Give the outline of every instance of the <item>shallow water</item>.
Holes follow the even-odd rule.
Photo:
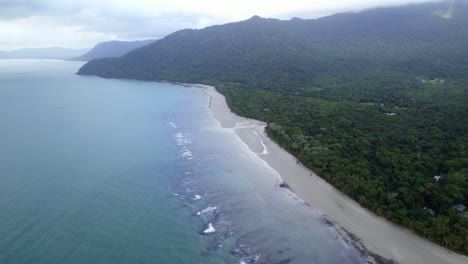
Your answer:
[[[29,60],[0,60],[0,263],[279,263],[364,263],[359,252],[338,239],[333,229],[324,222],[320,210],[307,206],[289,191],[278,187],[280,180],[277,174],[255,155],[228,129],[221,129],[207,107],[209,98],[200,90],[167,84],[119,80],[110,80],[73,75],[82,64],[74,62]]]

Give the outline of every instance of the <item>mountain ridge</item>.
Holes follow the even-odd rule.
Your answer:
[[[221,27],[225,30],[230,30],[230,35],[223,41],[219,41],[210,47],[220,49],[219,45],[229,45],[236,42],[235,34],[242,36],[238,32],[250,26],[257,25],[257,31],[253,29],[249,36],[243,36],[249,40],[257,40],[255,34],[268,32],[270,39],[264,39],[261,45],[268,45],[267,41],[274,40],[276,44],[284,46],[284,41],[277,39],[282,37],[296,40],[295,46],[299,49],[305,49],[305,45],[311,47],[308,51],[315,49],[323,49],[328,57],[336,53],[351,52],[357,56],[366,56],[371,50],[363,50],[360,46],[364,36],[366,41],[361,45],[383,45],[374,40],[399,42],[406,41],[391,36],[398,35],[394,31],[399,28],[406,27],[411,39],[419,42],[426,41],[435,42],[439,41],[429,34],[425,34],[426,24],[422,25],[415,29],[412,25],[413,16],[405,16],[399,21],[397,26],[391,27],[384,33],[378,28],[379,24],[362,23],[357,17],[356,13],[343,13],[338,15],[312,20],[294,21],[295,30],[288,32],[291,21],[287,21],[254,17],[245,21],[218,26],[213,26],[200,30],[184,30],[176,32],[140,51],[140,54],[146,53],[153,54],[164,47],[157,48],[159,42],[165,43],[179,36],[178,42],[183,42],[182,38],[190,39],[196,37],[203,38],[207,40],[195,39],[200,45],[182,47],[182,43],[177,43],[181,49],[193,50],[195,48],[200,49],[201,54],[205,54],[209,51],[202,49],[206,42],[217,40],[211,38],[212,34],[221,34],[215,31]],[[464,36],[468,35],[465,29],[460,28],[460,32],[439,37],[440,42],[458,36]],[[357,14],[365,14],[372,19],[384,15],[378,9],[372,9]],[[436,25],[436,27],[443,27],[444,20],[433,22],[440,17],[427,13],[423,13],[433,19],[425,19],[426,21]],[[161,58],[149,58],[141,55],[142,62],[160,61]],[[353,41],[348,48],[338,44],[343,43],[343,39],[350,39]],[[301,39],[301,35],[310,36],[316,35],[320,38]],[[136,53],[131,53],[132,55],[122,57],[123,61],[132,56],[141,56]],[[78,73],[86,73],[86,68],[91,65],[85,65]],[[437,52],[438,47],[433,47],[427,52]],[[245,50],[250,47],[242,47],[242,43],[235,43]],[[148,77],[133,76],[137,78],[148,79]],[[411,49],[402,55],[411,54]],[[328,23],[329,19],[334,19],[334,23]],[[443,33],[444,29],[438,29],[437,32]],[[276,55],[274,49],[269,55]],[[350,23],[349,19],[355,19],[354,23]],[[105,74],[112,75],[108,69]],[[369,31],[373,31],[373,35],[368,35]],[[155,51],[150,51],[151,47],[155,47]],[[134,63],[134,67],[139,67],[138,63]],[[378,46],[378,53],[383,50]],[[407,48],[411,43],[403,45]],[[464,47],[459,46],[454,48],[459,49]],[[186,55],[197,56],[193,53]],[[121,70],[122,74],[125,74],[125,70]],[[392,8],[393,11],[400,8]],[[144,66],[140,70],[145,71]],[[335,32],[342,27],[338,33]],[[156,54],[154,56],[165,56]],[[225,72],[224,70],[217,73]]]
[[[86,53],[78,57],[73,58],[70,60],[83,61],[88,61],[96,59],[112,57],[119,57],[133,50],[150,44],[156,40],[150,39],[151,40],[133,41],[111,41],[103,42],[99,43]]]

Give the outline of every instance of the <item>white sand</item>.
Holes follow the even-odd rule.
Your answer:
[[[295,158],[266,136],[264,129],[266,124],[257,120],[249,119],[238,116],[231,112],[223,95],[217,92],[214,87],[202,85],[196,85],[211,97],[210,106],[213,116],[223,128],[233,128],[234,133],[256,154],[278,172],[284,181],[289,185],[296,195],[311,206],[320,209],[336,223],[361,239],[367,249],[383,257],[395,260],[399,263],[416,264],[420,263],[431,264],[453,263],[468,264],[468,257],[460,255],[434,244],[423,238],[378,216],[364,208],[313,173],[312,171],[297,163]]]

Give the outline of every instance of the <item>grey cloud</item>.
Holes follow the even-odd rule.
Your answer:
[[[38,8],[36,7],[46,6],[48,2],[47,1],[31,0],[1,0],[0,3],[0,7],[5,8],[25,7],[27,7]]]
[[[159,38],[171,33],[179,29],[196,27],[201,18],[207,19],[214,22],[220,22],[222,19],[207,15],[197,14],[179,14],[173,13],[167,14],[163,14],[156,16],[129,16],[124,14],[120,14],[108,11],[103,11],[91,14],[85,12],[70,17],[62,18],[62,22],[69,24],[75,23],[81,26],[83,31],[95,31],[116,34],[124,38]]]
[[[75,26],[81,31],[99,32],[103,33],[116,35],[122,38],[134,39],[137,38],[157,38],[162,37],[179,29],[196,27],[201,18],[207,19],[214,22],[223,22],[223,20],[210,15],[195,13],[191,14],[187,13],[164,13],[152,16],[148,14],[140,13],[136,10],[129,10],[112,8],[112,1],[88,2],[82,2],[62,0],[0,0],[0,20],[10,20],[37,16],[46,18],[58,24],[63,25]]]
[[[173,14],[170,14],[157,17],[129,18],[126,20],[111,19],[105,23],[104,22],[99,25],[98,26],[102,32],[111,32],[131,38],[143,36],[146,37],[163,37],[166,35],[183,28],[193,28],[196,24],[199,16],[195,15],[178,16]]]
[[[51,13],[54,8],[53,4],[55,1],[46,0],[42,1],[38,0],[0,0],[0,20],[6,20],[27,17],[34,15],[46,15]]]
[[[343,12],[347,12],[352,11],[356,12],[361,11],[366,9],[370,9],[379,7],[394,6],[419,3],[445,1],[443,0],[382,0],[378,1],[371,0],[359,1],[359,3],[348,2],[345,6],[341,4],[336,6],[332,4],[328,5],[328,7],[317,10],[304,10],[293,12],[274,15],[276,17],[282,19],[289,19],[293,17],[297,17],[307,19],[313,19],[325,16]]]

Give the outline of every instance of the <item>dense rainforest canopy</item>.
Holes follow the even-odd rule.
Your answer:
[[[271,137],[319,175],[364,206],[394,222],[403,225],[424,237],[454,250],[468,255],[468,216],[452,206],[458,204],[468,205],[468,1],[459,0],[370,10],[357,13],[344,13],[313,20],[292,19],[287,21],[254,17],[245,21],[197,30],[182,30],[118,58],[91,61],[80,69],[79,74],[95,75],[103,77],[202,83],[214,85],[225,95],[230,106],[236,113],[268,122],[267,132]]]

